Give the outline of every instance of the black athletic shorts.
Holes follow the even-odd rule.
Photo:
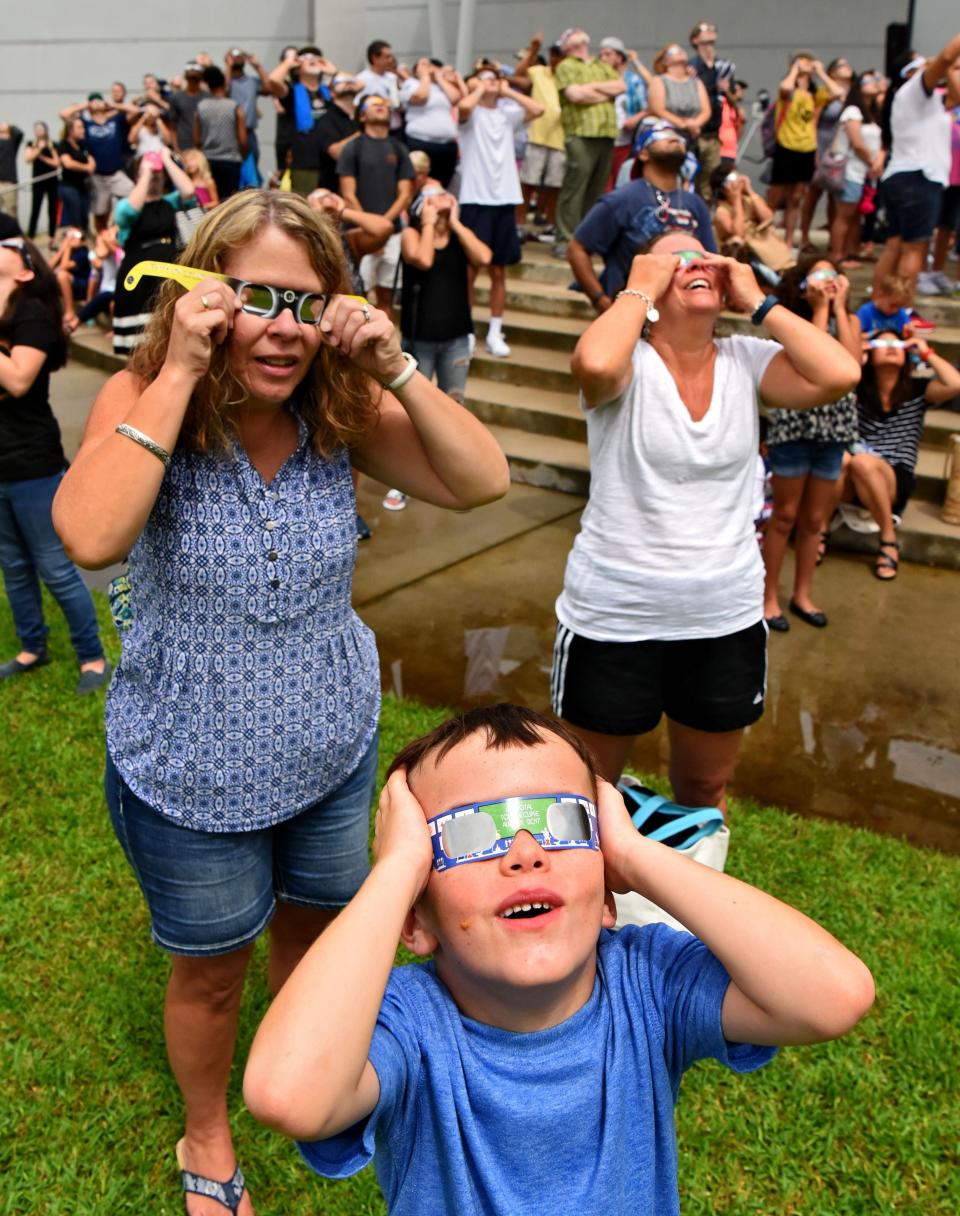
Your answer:
[[[663,714],[680,725],[709,732],[723,732],[744,728],[762,716],[766,689],[767,626],[762,620],[752,626],[724,637],[671,641],[604,642],[583,638],[561,624],[557,627],[551,681],[551,698],[554,713],[573,725],[602,734],[619,735],[643,734],[655,728]]]

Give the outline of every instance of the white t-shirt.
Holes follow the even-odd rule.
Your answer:
[[[942,91],[936,90],[929,96],[923,84],[923,72],[919,71],[896,93],[891,110],[892,154],[882,178],[883,181],[898,173],[921,171],[927,179],[945,186],[949,183],[951,160],[951,116],[945,107]]]
[[[440,86],[431,81],[426,102],[421,105],[410,105],[410,97],[418,91],[421,82],[416,78],[404,82],[401,88],[401,99],[406,108],[406,133],[414,139],[430,142],[447,142],[456,140],[458,133],[451,102]]]
[[[831,149],[838,154],[847,156],[845,175],[846,180],[857,183],[863,183],[866,179],[868,166],[852,149],[845,124],[850,120],[862,123],[860,130],[862,143],[874,158],[882,146],[882,135],[880,125],[870,122],[864,122],[863,112],[855,105],[845,106],[839,117],[837,130]]]
[[[459,126],[461,182],[459,202],[489,205],[519,204],[522,198],[514,146],[514,133],[523,124],[526,114],[522,107],[508,99],[500,99],[494,108],[477,103],[466,122]]]
[[[390,130],[399,130],[403,124],[403,119],[400,110],[400,96],[399,79],[395,73],[390,72],[382,74],[377,73],[368,68],[357,73],[356,79],[362,80],[364,87],[358,97],[369,94],[379,95],[390,101],[391,109]]]
[[[665,364],[652,345],[641,340],[634,349],[632,381],[620,399],[586,412],[591,471],[590,496],[566,568],[563,590],[555,605],[559,622],[581,636],[601,641],[675,640],[725,636],[756,624],[762,618],[764,570],[754,530],[753,499],[759,432],[757,399],[760,380],[781,345],[773,341],[745,335],[718,339],[711,404],[700,422],[693,421]]]

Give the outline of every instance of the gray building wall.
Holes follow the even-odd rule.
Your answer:
[[[0,47],[0,116],[22,128],[29,139],[35,119],[43,119],[59,134],[58,110],[96,90],[106,93],[115,78],[137,89],[145,71],[168,77],[178,73],[191,55],[206,49],[218,63],[229,46],[237,44],[256,53],[270,70],[287,42],[316,41],[330,58],[349,70],[360,69],[366,44],[378,36],[391,42],[399,58],[408,62],[431,50],[425,0],[358,0],[338,6],[313,0],[175,0],[160,4],[68,3],[63,0],[6,0]],[[683,41],[696,21],[708,16],[720,26],[720,53],[736,60],[739,75],[755,88],[773,88],[782,74],[789,50],[809,48],[825,61],[844,53],[858,68],[883,67],[886,23],[906,19],[907,0],[874,0],[868,9],[853,0],[771,0],[749,3],[745,0],[674,0],[669,4],[608,0],[585,5],[582,0],[477,0],[472,50],[508,61],[538,28],[552,41],[568,26],[584,24],[595,41],[611,33],[623,38],[648,63],[667,40]],[[272,101],[262,100],[262,168],[272,170],[274,121]],[[452,58],[457,42],[459,1],[441,4],[446,57]],[[21,158],[21,180],[28,175]]]

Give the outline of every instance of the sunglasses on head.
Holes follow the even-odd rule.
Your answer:
[[[441,872],[459,865],[490,859],[508,852],[518,832],[526,829],[543,849],[600,849],[596,808],[593,802],[584,796],[567,793],[556,793],[515,797],[455,807],[427,820],[434,856],[434,870]]]
[[[14,249],[20,254],[26,269],[30,270],[34,269],[31,257],[24,238],[14,237],[0,240],[0,247],[4,247]]]
[[[319,325],[331,296],[327,293],[303,291],[237,279],[220,273],[169,263],[148,260],[135,265],[125,278],[124,285],[129,290],[134,289],[144,275],[172,280],[189,290],[205,279],[212,279],[224,282],[234,288],[240,298],[242,312],[265,319],[272,319],[288,308],[300,324]],[[364,297],[349,294],[346,298],[368,303]]]

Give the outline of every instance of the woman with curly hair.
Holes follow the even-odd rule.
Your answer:
[[[128,369],[109,380],[94,405],[80,451],[56,501],[56,523],[69,551],[81,565],[100,569],[130,554],[133,620],[108,702],[106,794],[114,828],[148,902],[154,941],[173,956],[164,1016],[168,1055],[186,1106],[185,1135],[176,1148],[191,1213],[210,1210],[192,1196],[217,1194],[230,1212],[252,1212],[232,1144],[226,1097],[244,975],[257,936],[271,926],[270,983],[277,991],[313,940],[356,891],[366,875],[369,812],[376,767],[380,672],[374,638],[350,607],[356,540],[351,466],[438,506],[463,510],[500,497],[509,486],[505,459],[484,426],[418,373],[388,318],[350,291],[340,238],[332,225],[296,195],[246,190],[201,221],[182,257],[183,264],[211,273],[189,291],[165,281],[150,326]]]
[[[838,502],[838,485],[846,447],[858,440],[856,400],[852,391],[833,403],[801,411],[769,410],[768,453],[772,474],[773,508],[764,537],[763,553],[765,569],[764,617],[770,630],[785,632],[790,626],[779,605],[779,581],[783,560],[791,533],[796,531],[793,593],[789,602],[790,613],[818,629],[828,625],[827,616],[812,601],[813,572],[822,558],[826,526]],[[855,360],[860,358],[861,345],[859,320],[847,312],[850,284],[829,259],[811,253],[784,272],[776,294],[783,305],[821,331],[833,335]]]

